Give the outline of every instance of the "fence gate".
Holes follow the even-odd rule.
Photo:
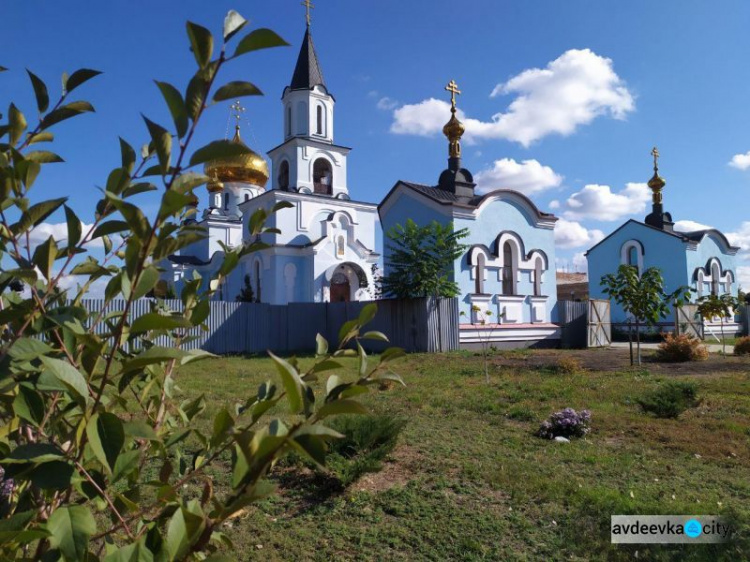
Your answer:
[[[686,304],[679,307],[675,307],[675,335],[687,334],[700,339],[704,339],[704,325],[702,316],[698,312],[698,305],[694,304]]]
[[[588,347],[602,347],[611,345],[611,312],[609,300],[590,300],[588,314]]]

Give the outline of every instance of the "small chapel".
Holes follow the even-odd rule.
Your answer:
[[[468,245],[467,251],[454,262],[450,278],[460,286],[459,307],[463,318],[459,333],[461,346],[471,347],[485,341],[501,346],[558,345],[561,330],[555,323],[557,316],[554,229],[557,218],[538,209],[528,197],[516,191],[500,188],[478,195],[472,173],[462,166],[461,140],[466,128],[457,117],[456,96],[461,93],[454,80],[445,88],[451,95],[451,116],[443,131],[449,142],[448,166],[439,176],[437,184],[429,185],[399,180],[377,208],[384,232],[411,219],[420,226],[436,221],[442,224],[452,224],[454,230],[468,229],[469,235],[463,242]],[[389,273],[389,252],[387,242],[384,253],[385,275]]]
[[[707,229],[685,232],[675,230],[675,224],[670,213],[664,211],[663,192],[667,182],[659,174],[659,151],[655,147],[651,153],[653,157],[653,175],[647,184],[652,192],[652,211],[641,221],[630,219],[586,252],[589,276],[589,292],[592,299],[606,298],[600,283],[603,276],[616,272],[619,266],[624,264],[634,266],[641,272],[650,267],[658,267],[664,279],[666,292],[671,292],[683,285],[691,289],[694,301],[707,294],[730,294],[737,297],[736,256],[740,248],[731,245],[723,233],[715,229]],[[628,322],[625,312],[612,302],[611,321],[616,324]],[[664,327],[675,324],[670,319],[664,323]]]
[[[290,205],[272,214],[265,225],[275,231],[261,235],[266,248],[245,257],[215,296],[219,300],[234,300],[249,284],[254,302],[282,305],[294,302],[342,302],[374,299],[373,271],[381,256],[375,251],[377,205],[351,199],[347,177],[347,159],[351,149],[334,142],[334,115],[335,99],[327,87],[313,41],[308,7],[307,26],[290,83],[284,89],[281,100],[283,115],[283,142],[268,152],[272,166],[256,152],[209,162],[204,171],[211,180],[208,186],[208,205],[197,224],[205,229],[207,237],[168,259],[166,278],[179,292],[183,280],[197,271],[206,279],[221,266],[224,254],[222,244],[232,247],[251,242],[249,220],[257,209],[270,210],[282,202]],[[232,105],[237,118],[233,142],[243,144],[240,128],[241,105]]]

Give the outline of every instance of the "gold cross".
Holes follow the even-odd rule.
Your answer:
[[[246,108],[242,106],[240,100],[236,100],[230,107],[231,111],[232,110],[238,126],[241,119],[242,115],[246,110]]]
[[[310,10],[315,8],[316,7],[312,4],[311,0],[305,0],[300,4],[303,5],[306,9],[306,18],[307,26],[309,27],[311,23],[311,14]]]
[[[455,110],[456,106],[456,94],[460,95],[461,93],[455,80],[451,80],[449,84],[445,88],[445,90],[451,92],[451,98],[452,110]]]
[[[660,156],[660,155],[659,151],[657,147],[654,147],[651,152],[652,157],[653,155],[654,161],[654,170],[657,171],[658,169],[658,160]]]

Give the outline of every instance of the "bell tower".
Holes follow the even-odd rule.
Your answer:
[[[335,99],[327,89],[312,37],[310,11],[313,7],[310,0],[306,0],[302,3],[306,10],[307,25],[291,82],[284,90],[282,97],[283,117],[283,144],[269,151],[273,170],[272,189],[287,190],[345,199],[349,198],[347,180],[347,158],[350,148],[334,145],[334,113]]]

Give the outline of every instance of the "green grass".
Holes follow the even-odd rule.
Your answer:
[[[647,364],[637,369],[628,368],[627,350],[593,350],[584,352],[558,351],[497,352],[492,357],[491,384],[485,384],[480,354],[411,355],[394,367],[408,385],[362,398],[374,413],[407,419],[407,423],[384,471],[341,493],[320,490],[311,475],[275,475],[280,493],[252,508],[244,519],[234,519],[226,530],[236,546],[234,555],[244,560],[633,560],[637,552],[640,560],[750,560],[750,544],[712,547],[631,545],[616,547],[609,542],[609,521],[612,514],[723,514],[739,522],[746,542],[750,515],[750,363],[747,359],[714,357],[696,367]],[[205,392],[209,407],[204,423],[212,412],[255,393],[258,383],[275,377],[272,362],[262,358],[224,358],[191,365],[179,372],[178,384],[189,397]],[[635,400],[662,383],[674,379],[696,383],[702,402],[675,421],[642,414]],[[562,445],[533,437],[541,421],[566,406],[592,410],[592,431],[585,439]],[[562,355],[578,358],[586,371],[570,374],[557,373],[553,366]],[[217,469],[215,482],[220,491],[225,475]]]

